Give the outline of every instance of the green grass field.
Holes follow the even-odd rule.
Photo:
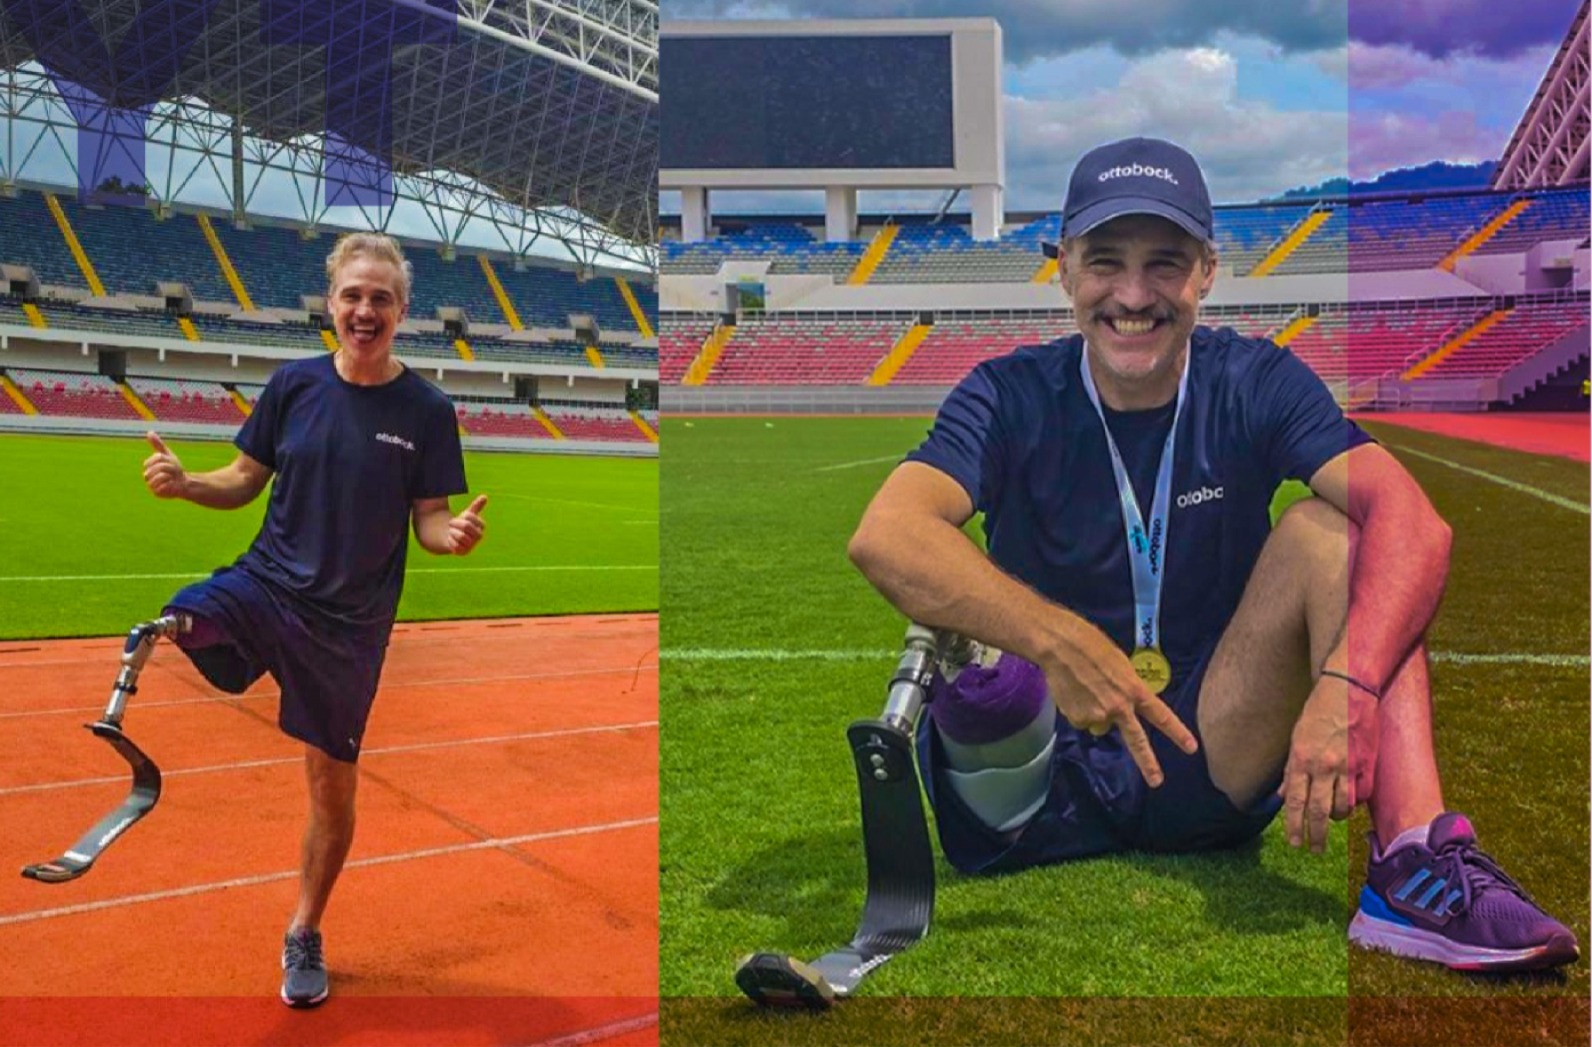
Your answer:
[[[232,513],[152,497],[141,482],[141,463],[150,451],[141,439],[0,435],[0,473],[6,488],[0,503],[0,639],[118,634],[156,614],[173,591],[241,555],[258,529],[267,498]],[[488,493],[487,538],[470,557],[433,557],[412,543],[401,620],[657,610],[657,460],[469,452],[465,461],[472,493]],[[171,442],[187,469],[217,468],[236,454],[228,443]],[[468,500],[454,498],[454,508],[461,511]]]
[[[843,730],[853,718],[878,716],[905,622],[850,567],[843,548],[864,505],[900,455],[923,437],[926,419],[664,419],[663,440],[661,978],[666,1043],[1167,1042],[1212,1043],[1478,1042],[1549,1042],[1531,1031],[1565,1027],[1558,1005],[1580,996],[1579,1043],[1585,1038],[1586,963],[1558,976],[1487,980],[1347,949],[1345,930],[1365,860],[1365,814],[1335,828],[1325,856],[1290,850],[1276,824],[1252,850],[1194,858],[1124,855],[985,880],[958,876],[942,862],[933,930],[923,942],[876,972],[858,999],[821,1018],[759,1013],[737,996],[730,976],[738,955],[762,947],[813,957],[850,939],[862,899],[863,873],[854,776]],[[1374,428],[1417,477],[1458,534],[1447,598],[1430,636],[1440,757],[1449,805],[1472,815],[1484,846],[1588,942],[1588,516],[1412,453],[1417,451],[1587,505],[1588,467],[1384,426]],[[1344,997],[1382,998],[1405,1039],[1366,1039]],[[1455,1039],[1433,1013],[1463,1014],[1480,1003],[1485,1039]],[[1449,997],[1426,1008],[1404,1004],[1425,997]]]

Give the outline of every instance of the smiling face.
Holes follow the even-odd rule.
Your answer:
[[[1113,220],[1063,244],[1059,262],[1062,283],[1072,301],[1078,327],[1084,336],[1094,377],[1105,402],[1116,409],[1143,409],[1167,403],[1175,396],[1181,367],[1200,302],[1215,281],[1216,259],[1201,242],[1170,221],[1147,215],[1129,215]]]
[[[366,366],[383,362],[390,353],[397,327],[407,315],[401,270],[392,262],[363,253],[354,253],[338,267],[329,295],[329,299],[334,328],[340,347],[355,363]]]

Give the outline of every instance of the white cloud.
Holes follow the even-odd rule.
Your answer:
[[[1487,90],[1491,86],[1533,84],[1549,66],[1557,51],[1557,45],[1544,45],[1525,50],[1506,60],[1468,53],[1438,59],[1403,44],[1376,45],[1353,40],[1348,47],[1348,69],[1351,86],[1357,90],[1399,88],[1417,84],[1426,84]]]
[[[1510,132],[1479,124],[1475,113],[1467,110],[1453,110],[1432,116],[1384,111],[1356,111],[1350,118],[1351,140],[1351,178],[1366,181],[1386,171],[1401,168],[1422,166],[1439,159],[1457,163],[1472,163],[1499,158]]]
[[[1160,52],[1132,64],[1116,84],[1103,86],[1082,97],[1064,100],[1008,97],[1006,110],[1008,150],[1008,206],[1017,209],[1058,208],[1072,164],[1090,147],[1113,139],[1140,134],[1167,138],[1187,147],[1201,161],[1216,202],[1248,202],[1346,173],[1347,120],[1340,108],[1310,112],[1282,111],[1265,101],[1239,98],[1237,63],[1229,53],[1211,48]]]
[[[1349,50],[1346,46],[1316,52],[1308,56],[1308,60],[1322,73],[1338,82],[1347,83],[1350,75],[1350,65]]]

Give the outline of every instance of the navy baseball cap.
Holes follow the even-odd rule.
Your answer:
[[[1125,215],[1148,214],[1170,220],[1205,243],[1214,239],[1212,206],[1206,184],[1197,162],[1185,149],[1164,140],[1139,137],[1109,143],[1089,151],[1074,165],[1062,214],[1061,238],[1081,236],[1106,222]],[[1056,258],[1060,245],[1045,243],[1045,255]]]

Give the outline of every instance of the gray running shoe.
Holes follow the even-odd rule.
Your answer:
[[[293,1008],[307,1008],[316,1006],[325,1001],[329,993],[329,984],[323,956],[322,937],[319,932],[305,929],[285,936],[282,958],[283,977],[281,996],[284,1003]]]

